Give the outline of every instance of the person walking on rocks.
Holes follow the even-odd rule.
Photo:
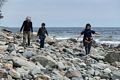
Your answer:
[[[27,16],[25,21],[24,21],[20,30],[20,33],[23,29],[23,46],[25,47],[26,46],[30,46],[30,45],[31,32],[33,32],[32,22],[31,21],[31,17]],[[27,44],[26,42],[26,37],[28,40]]]
[[[83,44],[85,48],[86,55],[90,54],[90,52],[92,44],[93,38],[92,39],[92,34],[100,34],[98,33],[93,30],[91,30],[91,25],[90,24],[86,24],[86,25],[85,29],[81,32],[81,34],[78,38],[82,35],[84,35],[83,38]]]
[[[47,34],[48,36],[48,33],[45,27],[45,23],[42,23],[41,26],[38,31],[37,36],[39,37],[40,43],[40,48],[44,48],[44,44],[46,36]]]

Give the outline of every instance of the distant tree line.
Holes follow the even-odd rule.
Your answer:
[[[3,18],[2,13],[1,11],[2,7],[7,0],[0,0],[0,19]]]
[[[3,5],[7,0],[0,0],[0,9],[1,9]]]

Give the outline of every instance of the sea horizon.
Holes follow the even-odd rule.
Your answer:
[[[93,37],[96,42],[103,43],[116,44],[120,44],[120,27],[92,27],[93,31],[94,29],[95,31],[100,33],[100,35],[93,35]],[[65,39],[74,38],[76,39],[80,34],[80,32],[84,30],[84,27],[46,27],[46,28],[48,31],[49,35],[51,38],[55,37],[57,39],[61,40]],[[20,32],[20,28],[22,27],[5,27],[5,29],[7,29],[13,32],[14,33],[16,33]],[[39,28],[40,27],[33,27],[34,32],[37,32]],[[78,40],[82,40],[82,36],[81,38]]]

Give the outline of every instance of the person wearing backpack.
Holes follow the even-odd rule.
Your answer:
[[[90,52],[92,44],[93,38],[92,39],[92,34],[100,34],[98,33],[93,30],[91,30],[91,26],[88,22],[88,25],[87,23],[85,28],[81,33],[81,34],[78,38],[82,35],[84,35],[83,38],[83,44],[85,48],[86,55],[90,54]]]

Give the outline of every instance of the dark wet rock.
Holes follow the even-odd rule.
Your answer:
[[[120,52],[119,51],[117,52],[109,52],[105,57],[105,61],[110,62],[108,63],[112,63],[116,61],[120,62]]]
[[[117,44],[119,45],[115,48],[120,48],[120,44]]]
[[[67,39],[75,43],[77,43],[77,40],[72,38],[69,38],[71,39]]]
[[[7,73],[4,69],[0,69],[0,78],[7,78]]]
[[[81,48],[76,47],[72,50],[75,52],[83,52],[85,51]]]
[[[82,76],[80,72],[76,70],[72,71],[67,71],[65,74],[65,76],[69,77],[67,78],[77,77],[81,77]]]
[[[66,48],[64,48],[63,51],[69,54],[73,54],[73,50]]]
[[[8,33],[12,33],[13,32],[7,29],[3,29],[1,30]]]
[[[85,52],[81,52],[74,55],[77,57],[81,57],[86,55]]]

